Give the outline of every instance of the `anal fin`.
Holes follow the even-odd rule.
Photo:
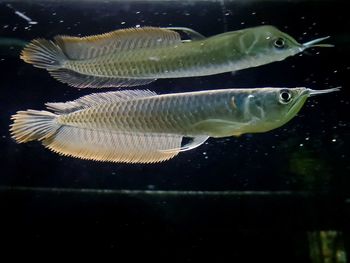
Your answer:
[[[114,87],[130,87],[135,86],[146,85],[156,80],[157,79],[146,79],[126,78],[102,77],[82,74],[68,69],[61,68],[56,70],[50,70],[49,73],[56,79],[71,86],[78,88],[91,88]]]

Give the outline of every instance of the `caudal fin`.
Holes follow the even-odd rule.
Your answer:
[[[56,121],[56,117],[59,115],[46,111],[29,110],[25,111],[19,111],[14,115],[10,118],[14,121],[10,126],[11,135],[18,143],[22,143],[35,140],[42,140],[47,139],[54,135],[61,126]]]
[[[43,39],[35,39],[28,44],[21,52],[20,58],[26,62],[34,65],[35,67],[42,68],[49,70],[56,70],[63,67],[63,65],[67,58],[60,47],[54,42],[49,40]]]

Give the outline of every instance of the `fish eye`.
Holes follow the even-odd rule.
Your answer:
[[[285,47],[285,40],[282,38],[278,38],[274,40],[274,47],[278,49],[281,49]]]
[[[290,102],[292,98],[292,96],[289,90],[285,89],[284,89],[280,91],[279,97],[280,101],[282,104],[286,104]]]

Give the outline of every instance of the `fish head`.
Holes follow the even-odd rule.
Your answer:
[[[266,25],[243,30],[241,30],[241,38],[239,42],[241,52],[253,58],[252,60],[253,66],[257,66],[277,61],[280,61],[304,51],[306,49],[313,47],[331,47],[334,45],[324,44],[317,44],[320,42],[330,37],[325,37],[316,39],[302,44],[298,42],[291,36],[281,31],[274,26]]]
[[[320,94],[330,93],[339,90],[339,88],[335,88],[322,90],[314,90],[303,87],[299,87],[295,88],[266,88],[258,89],[252,94],[253,98],[250,104],[250,113],[258,113],[252,118],[254,121],[252,127],[252,132],[265,132],[282,126],[296,116],[306,101],[308,97]]]

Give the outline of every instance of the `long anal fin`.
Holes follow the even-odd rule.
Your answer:
[[[153,163],[165,161],[172,158],[177,155],[180,151],[166,152],[162,152],[162,150],[180,147],[182,139],[181,135],[145,133],[137,133],[115,132],[104,130],[100,130],[81,128],[70,126],[62,126],[55,135],[43,141],[44,145],[51,150],[63,155],[85,159],[99,161],[119,162],[128,163]]]
[[[162,153],[169,153],[182,152],[186,151],[191,150],[198,147],[204,143],[210,137],[205,135],[203,136],[199,136],[193,137],[192,136],[191,141],[184,145],[179,148],[175,148],[171,149],[161,150]]]
[[[72,70],[62,68],[55,70],[50,70],[49,73],[56,79],[71,86],[78,88],[92,88],[115,87],[128,87],[146,85],[156,80],[157,79],[142,79],[122,78],[104,77],[88,75],[83,74],[76,72]]]

